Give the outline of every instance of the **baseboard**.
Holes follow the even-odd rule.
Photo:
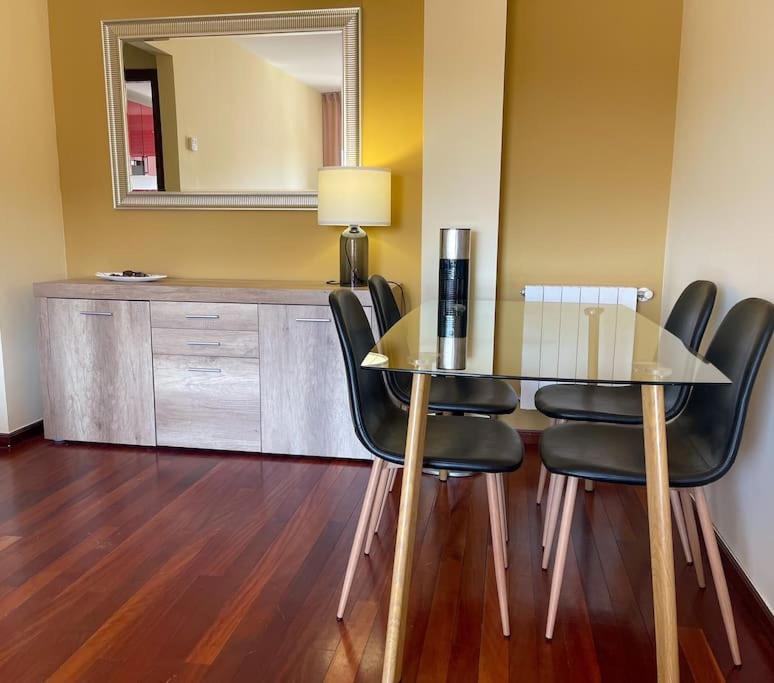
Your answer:
[[[8,433],[0,433],[0,447],[11,447],[27,439],[43,434],[43,420],[39,420],[29,425],[20,428]]]
[[[719,534],[716,533],[718,545],[725,568],[726,576],[730,588],[735,585],[736,589],[735,593],[742,596],[751,612],[759,619],[761,628],[771,642],[774,643],[774,614],[764,600]]]
[[[525,430],[519,429],[518,431],[524,445],[537,445],[539,441],[542,430]]]

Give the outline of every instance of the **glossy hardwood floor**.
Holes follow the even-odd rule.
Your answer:
[[[345,622],[335,622],[336,603],[369,469],[360,463],[204,454],[97,446],[57,446],[37,438],[0,455],[0,681],[379,681],[398,491],[389,499],[382,535],[359,567]],[[531,452],[523,469],[509,477],[511,639],[501,637],[489,543],[485,485],[482,477],[440,483],[430,476],[423,479],[404,681],[653,681],[655,676],[646,517],[643,496],[632,489],[601,486],[592,494],[580,493],[555,639],[551,644],[542,639],[550,575],[540,570],[540,509],[534,503],[538,459]],[[731,584],[744,667],[733,671],[713,589],[700,590],[676,547],[682,681],[774,681],[774,647],[750,607]]]

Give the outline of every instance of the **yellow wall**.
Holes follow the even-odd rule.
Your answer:
[[[317,169],[322,166],[322,97],[320,92],[282,71],[230,38],[210,37],[150,42],[155,47],[171,56],[174,75],[174,101],[177,114],[177,157],[179,161],[180,188],[184,191],[249,191],[256,188],[294,190],[314,190],[317,186]],[[187,136],[198,137],[198,152],[187,149]]]
[[[3,56],[0,60],[0,89],[4,94],[0,112],[2,127],[0,131],[0,288],[0,432],[12,431],[38,420],[42,413],[38,376],[38,357],[36,351],[37,323],[36,305],[32,295],[32,283],[37,280],[55,279],[64,276],[65,264],[62,213],[57,161],[46,5],[46,0],[24,0],[24,2],[3,2],[0,41]]]
[[[663,261],[668,212],[681,24],[681,1],[623,2],[619,0],[509,0],[508,6],[498,282],[498,297],[518,300],[524,284],[597,284],[647,286],[654,290],[656,298],[639,309],[651,318],[659,318]],[[523,429],[543,429],[549,422],[536,411],[518,411],[508,420]],[[498,329],[498,354],[508,347],[506,329]]]
[[[681,7],[679,0],[656,0],[650,3],[623,3],[611,0],[589,3],[572,0],[510,0],[508,22],[499,275],[499,296],[516,297],[524,282],[559,282],[648,285],[657,292],[657,300],[643,309],[648,315],[658,315],[671,160]],[[174,275],[327,279],[336,275],[337,229],[317,227],[315,212],[248,212],[114,211],[111,202],[103,81],[98,24],[100,19],[331,6],[324,2],[263,0],[259,3],[242,1],[124,0],[84,3],[50,0],[50,24],[69,275],[77,276],[108,268],[162,270]],[[403,281],[416,296],[419,278],[422,119],[422,3],[415,0],[363,1],[363,163],[393,167],[393,227],[370,229],[372,270]]]
[[[682,3],[678,0],[642,2],[559,0],[510,0],[508,22],[498,296],[517,299],[524,284],[599,284],[647,286],[656,291],[657,299],[642,309],[647,315],[658,318],[671,169]]]
[[[197,277],[237,277],[323,280],[338,277],[338,228],[316,226],[316,212],[196,211],[115,211],[112,206],[99,20],[104,19],[331,7],[331,3],[311,0],[251,0],[110,0],[74,3],[70,0],[50,0],[51,46],[69,276],[90,275],[98,270],[131,268]],[[363,0],[363,164],[390,167],[394,171],[392,227],[370,229],[371,270],[404,282],[412,294],[419,291],[422,107],[422,2],[415,0]]]

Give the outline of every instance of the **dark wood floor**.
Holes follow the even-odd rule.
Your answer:
[[[346,621],[337,624],[334,611],[368,473],[367,466],[347,462],[197,454],[98,446],[56,446],[37,438],[0,456],[0,681],[378,681],[380,676],[397,499],[391,498],[381,538],[359,568]],[[556,637],[551,644],[542,639],[550,576],[539,569],[540,510],[534,503],[538,459],[531,453],[523,469],[509,479],[511,639],[501,637],[488,538],[485,486],[481,477],[443,483],[424,478],[404,681],[651,681],[655,679],[646,515],[642,496],[630,489],[601,486],[577,508]],[[732,583],[744,667],[733,671],[713,589],[700,590],[676,548],[682,680],[774,681],[774,648],[757,617]]]

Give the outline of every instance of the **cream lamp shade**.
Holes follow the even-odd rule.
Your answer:
[[[325,225],[389,226],[391,221],[391,174],[389,169],[361,167],[324,167],[318,171],[318,224]]]

